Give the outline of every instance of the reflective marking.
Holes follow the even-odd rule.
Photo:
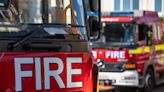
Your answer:
[[[130,50],[129,49],[129,54],[135,54],[148,53],[152,52],[153,48],[150,46],[143,46],[145,47],[140,47],[136,49]],[[159,44],[161,45],[155,45],[154,50],[157,51],[164,50],[164,44]]]

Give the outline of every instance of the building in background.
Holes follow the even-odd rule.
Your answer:
[[[164,16],[164,0],[101,0],[102,2],[101,1],[102,5],[102,12],[118,11],[134,10],[144,10],[157,11],[159,14],[159,16]]]

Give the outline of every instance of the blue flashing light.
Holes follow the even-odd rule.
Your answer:
[[[89,16],[98,16],[100,14],[97,12],[92,12],[88,11],[87,14]]]
[[[111,12],[110,15],[113,16],[134,16],[134,12]]]

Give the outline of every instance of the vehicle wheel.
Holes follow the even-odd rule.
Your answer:
[[[152,92],[153,88],[154,88],[155,84],[154,74],[152,69],[148,69],[145,75],[144,80],[144,88],[138,89],[138,92]]]

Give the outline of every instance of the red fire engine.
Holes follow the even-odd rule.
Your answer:
[[[94,12],[96,11],[92,5],[93,2],[90,0],[1,0],[0,3],[0,92],[98,92],[97,77],[97,71],[95,71],[97,68],[93,63],[92,57],[88,43],[90,33],[94,30],[89,30],[89,24],[87,20],[86,9],[86,4],[91,5],[89,8],[92,7],[91,11]]]
[[[93,41],[89,44],[92,46],[92,52],[94,59],[94,61],[98,63],[101,67],[99,74],[100,81],[100,85],[111,85],[115,87],[119,90],[125,89],[126,87],[130,88],[134,88],[140,91],[145,92],[151,92],[154,86],[159,84],[164,83],[164,35],[161,28],[161,21],[156,12],[148,11],[130,11],[125,12],[114,12],[106,13],[102,14],[101,20],[102,26],[101,34],[99,40],[95,41]]]

